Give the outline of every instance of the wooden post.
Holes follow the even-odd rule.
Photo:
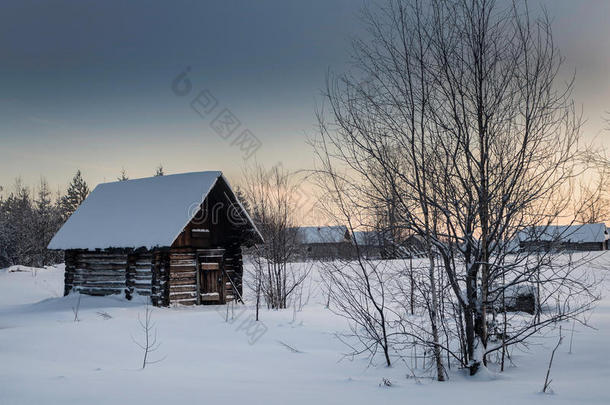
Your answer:
[[[135,268],[137,259],[137,253],[132,253],[127,255],[126,266],[126,275],[125,282],[126,286],[125,291],[125,296],[128,300],[132,299],[134,293],[134,289],[136,270]]]
[[[151,258],[151,300],[153,306],[159,306],[161,303],[161,295],[160,278],[159,280],[161,254],[157,251],[153,251]]]
[[[163,270],[163,275],[162,280],[165,282],[162,286],[162,293],[164,305],[169,306],[170,304],[170,252],[164,252],[162,256]]]
[[[196,292],[197,296],[196,299],[196,303],[197,305],[201,305],[201,268],[199,256],[198,252],[195,251],[195,255],[196,275],[195,273],[196,281]]]
[[[74,277],[75,267],[75,260],[76,252],[72,250],[67,250],[64,254],[65,267],[64,280],[64,296],[67,296],[73,288]]]

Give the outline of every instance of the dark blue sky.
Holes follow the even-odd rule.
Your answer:
[[[279,1],[191,1],[163,2],[87,1],[4,1],[0,7],[0,185],[9,186],[17,175],[32,185],[44,174],[53,187],[64,186],[78,167],[92,185],[116,177],[123,166],[131,177],[149,176],[160,162],[170,172],[218,169],[238,178],[245,152],[216,134],[210,125],[215,115],[227,107],[241,123],[233,137],[246,128],[262,142],[256,158],[269,166],[279,162],[292,169],[311,167],[312,157],[305,137],[314,133],[314,109],[328,69],[346,70],[351,36],[363,35],[357,16],[361,0]],[[545,0],[548,10],[554,16],[556,38],[572,69],[578,70],[577,99],[589,120],[587,131],[603,139],[601,114],[610,107],[608,24],[610,1]],[[188,104],[204,88],[219,102],[211,115],[201,118]],[[171,81],[189,65],[192,93],[180,98],[171,91]]]

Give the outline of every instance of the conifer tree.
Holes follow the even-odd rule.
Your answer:
[[[63,222],[57,205],[53,203],[50,190],[46,180],[42,177],[33,206],[34,210],[34,231],[33,238],[36,248],[35,266],[41,266],[53,264],[61,260],[61,254],[47,250],[47,246],[53,236],[59,229]]]
[[[4,245],[1,249],[6,261],[8,265],[19,264],[30,266],[35,264],[36,254],[36,246],[33,240],[34,226],[34,215],[30,193],[30,190],[22,184],[21,179],[18,178],[15,183],[14,190],[2,205],[3,216],[3,233],[5,237]]]
[[[89,194],[89,190],[88,186],[82,177],[80,169],[79,171],[78,169],[68,188],[66,195],[61,198],[60,207],[62,217],[64,221],[76,210]]]
[[[0,268],[8,267],[10,263],[7,250],[9,241],[7,229],[8,227],[6,211],[5,206],[5,201],[2,195],[0,194]],[[0,185],[0,192],[4,189]]]

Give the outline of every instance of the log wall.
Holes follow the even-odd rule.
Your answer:
[[[169,274],[168,270],[169,266],[169,253],[165,252],[155,251],[152,252],[151,275],[151,299],[154,306],[169,306]]]
[[[126,298],[131,299],[135,293],[136,294],[152,297],[152,292],[153,254],[149,252],[139,254],[135,253],[129,255],[128,260],[126,283]]]
[[[196,254],[193,252],[173,252],[169,253],[169,304],[193,305],[197,303],[197,271]]]
[[[131,299],[136,295],[151,297],[153,305],[168,305],[169,301],[167,292],[168,278],[166,258],[169,254],[158,251],[147,251],[142,253],[128,252],[93,252],[73,250],[65,251],[65,258],[64,295],[68,295],[73,290],[84,294],[101,296],[103,295],[124,294],[127,299]]]
[[[66,287],[64,292],[68,293],[72,290],[85,294],[98,296],[118,294],[123,294],[126,290],[126,271],[128,258],[128,254],[122,253],[88,252],[69,252],[69,260],[66,256]]]

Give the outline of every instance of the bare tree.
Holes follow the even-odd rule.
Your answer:
[[[125,181],[129,180],[129,178],[125,169],[126,168],[122,168],[121,171],[120,176],[117,177],[117,180],[120,181]]]
[[[264,238],[264,243],[253,247],[249,252],[253,259],[255,284],[254,289],[257,295],[257,304],[262,292],[268,307],[275,309],[282,309],[287,308],[289,297],[308,275],[309,270],[290,263],[296,258],[297,246],[296,240],[297,236],[295,213],[297,203],[296,186],[290,173],[278,166],[273,167],[268,173],[260,164],[244,170],[244,184],[241,188],[251,209],[253,220]]]
[[[457,359],[474,374],[487,362],[487,356],[514,344],[522,344],[543,327],[574,317],[591,308],[595,300],[594,281],[582,276],[582,267],[589,259],[567,262],[557,251],[520,251],[514,246],[524,229],[555,222],[571,207],[572,184],[586,166],[588,151],[580,147],[580,118],[575,112],[571,96],[572,82],[561,88],[558,77],[563,60],[554,44],[549,19],[544,13],[532,18],[525,2],[514,2],[505,8],[492,0],[459,1],[455,0],[390,0],[385,7],[363,12],[371,39],[354,42],[354,73],[328,77],[325,109],[318,114],[320,137],[312,142],[320,162],[317,173],[329,184],[342,183],[333,189],[354,201],[351,216],[369,221],[375,208],[391,203],[393,215],[392,226],[405,233],[417,235],[423,242],[429,264],[426,280],[419,288],[429,299],[426,304],[432,337],[422,339],[433,348],[438,380],[443,380],[442,349]],[[530,320],[520,318],[496,343],[497,331],[488,329],[507,292],[534,284],[541,303],[559,302]],[[441,328],[447,337],[460,336],[460,354],[440,342]]]
[[[596,169],[590,176],[594,179],[586,184],[581,184],[579,192],[580,198],[576,200],[574,209],[577,222],[584,224],[602,223],[610,220],[610,196],[609,189],[610,183],[608,177],[610,174],[610,164],[602,160],[596,162]]]
[[[143,341],[138,341],[132,335],[132,341],[143,351],[142,370],[149,364],[154,364],[164,359],[152,361],[149,359],[149,355],[160,347],[160,342],[157,341],[157,329],[155,324],[152,320],[152,313],[153,311],[149,304],[148,299],[146,302],[144,318],[143,320],[138,313],[138,324],[144,336]]]
[[[352,350],[350,355],[368,353],[373,358],[380,350],[387,366],[391,366],[390,317],[392,312],[388,306],[388,295],[385,289],[391,275],[386,262],[370,260],[360,256],[354,261],[337,260],[321,262],[320,264],[329,288],[329,308],[334,312],[350,321],[351,332],[347,337],[356,339],[358,346],[347,340],[343,340]]]
[[[350,355],[368,353],[372,359],[381,349],[387,367],[391,366],[392,362],[390,357],[391,345],[389,338],[390,330],[389,326],[391,311],[386,302],[388,295],[385,289],[388,279],[391,275],[386,263],[370,259],[363,253],[358,240],[354,237],[354,259],[337,257],[332,261],[324,261],[318,264],[321,269],[328,293],[328,307],[336,313],[350,321],[351,333],[349,338],[355,338],[358,343],[356,346],[347,340],[343,340],[351,349]],[[318,200],[318,208],[331,220],[339,224],[346,224],[349,233],[353,236],[356,229],[366,224],[367,212],[363,212],[362,208],[365,203],[353,185],[346,181],[343,175],[335,171],[324,139],[322,139],[316,152],[322,167],[313,178],[322,191],[322,196]]]

